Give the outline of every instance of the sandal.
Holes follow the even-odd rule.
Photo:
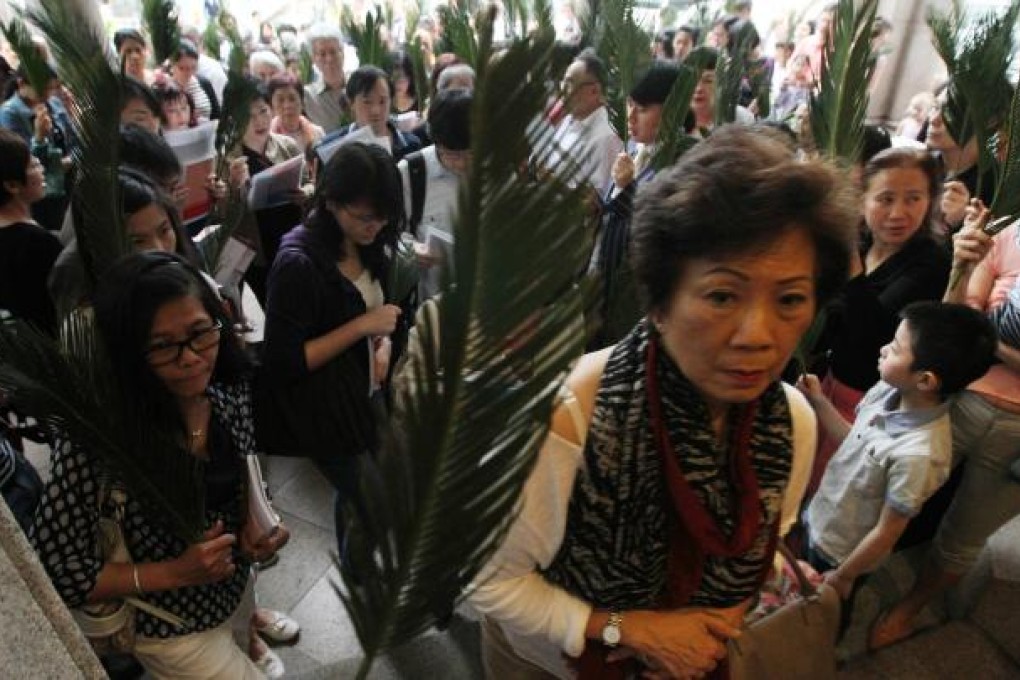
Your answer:
[[[269,622],[261,627],[254,622],[258,617],[254,617],[252,625],[255,630],[266,638],[275,642],[283,643],[296,641],[300,633],[300,626],[297,621],[282,612],[262,608],[258,611],[269,615]]]

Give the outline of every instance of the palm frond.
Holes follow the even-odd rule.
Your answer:
[[[823,307],[817,311],[811,326],[801,338],[794,353],[793,360],[797,365],[797,373],[801,375],[809,372],[814,360],[816,349],[828,322],[829,307]]]
[[[1006,152],[1001,164],[1001,170],[998,176],[994,196],[990,209],[991,215],[1002,216],[1015,216],[1020,214],[1020,141],[1017,137],[1020,133],[1020,81],[1018,81],[1011,102],[1005,128],[1002,133],[1007,141]]]
[[[602,0],[599,7],[601,14],[597,17],[595,31],[596,51],[606,65],[610,83],[606,96],[611,121],[618,134],[626,141],[627,135],[627,117],[626,102],[630,91],[652,61],[649,47],[652,37],[634,18],[634,0]]]
[[[228,57],[227,69],[229,73],[235,73],[242,76],[247,68],[247,58],[242,38],[232,15],[222,9],[217,18],[217,23],[231,47]]]
[[[220,57],[222,42],[216,21],[209,21],[204,30],[202,36],[203,48],[205,53],[218,60]]]
[[[736,121],[736,111],[739,104],[741,84],[744,68],[744,58],[747,52],[747,42],[738,40],[731,53],[724,50],[719,50],[715,74],[715,93],[714,124],[716,127]]]
[[[411,244],[402,239],[395,246],[389,274],[389,280],[386,288],[388,303],[399,304],[406,299],[417,286],[420,278],[420,268],[417,257]]]
[[[863,130],[869,98],[868,91],[872,70],[870,34],[877,8],[877,0],[865,0],[857,9],[853,0],[840,0],[835,12],[832,43],[825,48],[820,81],[815,92],[811,94],[810,113],[810,129],[816,148],[824,155],[851,165],[860,158],[863,148]]]
[[[105,37],[80,5],[59,0],[40,0],[28,14],[28,18],[47,38],[62,82],[73,95],[71,118],[79,144],[73,151],[73,161],[79,172],[73,198],[77,211],[74,228],[90,286],[115,261],[131,250],[123,224],[118,180],[119,152],[118,135],[122,95],[121,78],[107,49]]]
[[[539,33],[546,34],[555,34],[553,19],[553,10],[551,0],[533,0],[533,7],[534,16]],[[522,37],[526,37],[528,32],[527,17],[522,15]],[[598,0],[590,0],[594,3]]]
[[[163,64],[179,46],[181,38],[181,32],[178,20],[176,4],[173,0],[142,0],[142,14],[143,22],[149,34],[154,58],[157,64]]]
[[[413,43],[417,32],[418,26],[425,11],[424,0],[417,0],[414,5],[407,14],[405,29],[405,38],[404,42],[407,46]]]
[[[413,40],[406,45],[406,52],[410,60],[412,69],[412,78],[419,101],[423,106],[432,95],[430,91],[430,83],[426,67],[424,50],[420,36],[415,36]]]
[[[381,31],[384,24],[381,8],[377,5],[374,12],[366,12],[363,25],[358,23],[349,7],[344,6],[342,17],[342,28],[345,35],[349,37],[355,47],[361,65],[375,65],[389,72],[391,58],[383,40]]]
[[[702,75],[702,68],[698,67],[697,59],[690,59],[688,63],[679,65],[677,77],[662,107],[662,113],[655,143],[655,153],[650,162],[657,171],[672,165],[697,142],[685,132],[684,123],[690,109],[691,99]]]
[[[573,284],[584,263],[582,190],[568,188],[573,175],[533,186],[517,172],[529,152],[527,141],[550,93],[552,40],[542,38],[514,43],[495,64],[491,63],[491,27],[481,32],[472,124],[473,168],[459,194],[452,267],[444,267],[443,292],[437,299],[438,312],[419,322],[420,350],[410,353],[413,391],[404,396],[406,417],[400,426],[401,438],[384,438],[383,452],[369,460],[357,501],[350,506],[354,522],[348,526],[347,562],[340,566],[347,592],[340,592],[366,656],[358,677],[366,676],[374,658],[381,652],[448,620],[464,589],[497,548],[509,525],[518,496],[546,430],[554,397],[570,361],[581,353],[583,296]],[[544,123],[537,152],[548,156],[553,131]]]
[[[51,78],[51,69],[42,54],[38,46],[34,43],[32,34],[20,16],[14,16],[7,25],[0,24],[4,37],[19,59],[20,65],[24,70],[29,83],[38,96],[44,96],[48,89]]]
[[[184,451],[144,408],[128,399],[114,386],[112,368],[91,321],[91,315],[77,314],[69,318],[64,328],[63,344],[21,322],[0,325],[0,388],[23,414],[33,417],[52,431],[60,433],[103,463],[120,478],[156,521],[160,522],[181,539],[191,542],[200,538],[204,526],[204,490],[202,461]]]
[[[301,82],[305,85],[311,83],[314,79],[314,65],[310,47],[306,44],[302,44],[298,56],[299,60],[298,64]]]
[[[479,49],[475,31],[472,25],[471,16],[467,9],[457,5],[444,5],[437,9],[443,29],[443,39],[446,44],[446,50],[455,54],[464,62],[477,70],[478,50]]]

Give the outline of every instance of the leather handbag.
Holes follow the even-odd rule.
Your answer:
[[[729,641],[727,659],[730,680],[827,680],[836,678],[836,664],[835,647],[840,625],[841,600],[835,589],[824,583],[816,587],[806,577],[793,554],[783,541],[778,541],[777,548],[793,569],[799,582],[801,598],[788,603],[744,629],[740,638]]]

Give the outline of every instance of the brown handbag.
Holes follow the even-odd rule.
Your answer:
[[[816,587],[807,579],[789,548],[781,539],[777,544],[777,549],[790,564],[797,577],[800,586],[801,598],[787,604],[744,629],[740,638],[729,641],[727,659],[730,680],[827,680],[836,678],[836,662],[835,649],[840,623],[841,600],[835,589],[824,583]]]

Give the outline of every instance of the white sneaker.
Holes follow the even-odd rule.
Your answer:
[[[259,659],[253,660],[257,668],[270,680],[278,680],[284,677],[285,673],[285,667],[283,661],[273,650],[266,646],[265,651]]]

